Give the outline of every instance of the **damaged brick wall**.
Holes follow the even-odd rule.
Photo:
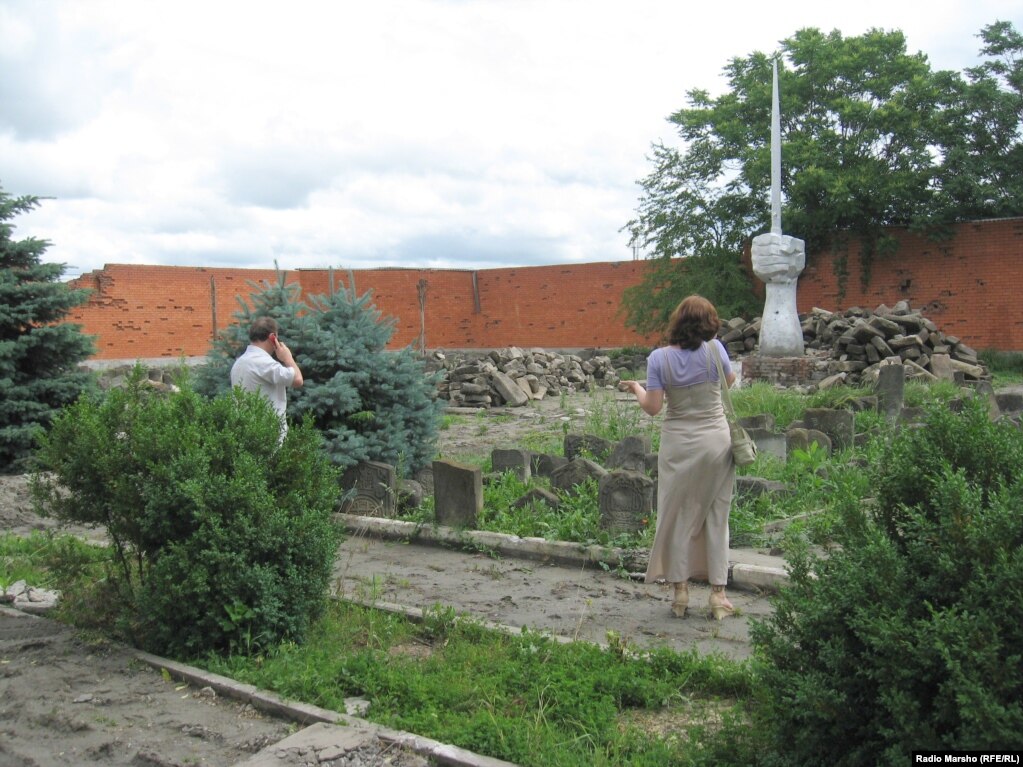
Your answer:
[[[475,270],[443,269],[303,270],[287,272],[287,281],[300,283],[303,295],[322,294],[348,285],[353,276],[358,295],[372,289],[373,302],[383,315],[397,319],[391,347],[425,344],[428,349],[502,348],[509,345],[555,349],[596,347],[609,348],[656,343],[658,334],[643,336],[626,328],[619,310],[623,290],[640,281],[646,261],[614,262]],[[938,244],[904,231],[895,231],[901,243],[896,255],[873,260],[869,288],[862,288],[857,248],[848,249],[845,280],[837,275],[835,254],[810,255],[810,264],[799,280],[798,309],[804,313],[816,306],[837,312],[855,305],[870,308],[903,300],[920,309],[942,329],[978,349],[1023,350],[1023,218],[960,224],[952,239]],[[215,332],[231,324],[240,298],[252,293],[251,283],[276,279],[273,270],[127,265],[111,264],[72,283],[94,291],[88,303],[74,311],[67,320],[81,324],[86,333],[97,335],[97,360],[193,356],[206,354]]]

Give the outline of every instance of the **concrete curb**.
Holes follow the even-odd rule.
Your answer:
[[[439,764],[461,767],[516,767],[513,763],[478,754],[464,749],[410,733],[384,727],[360,718],[284,698],[274,693],[181,663],[140,651],[135,651],[136,658],[157,670],[165,671],[173,677],[200,687],[209,687],[224,697],[250,704],[256,709],[276,717],[287,719],[303,725],[324,724],[354,727],[371,732],[380,740],[398,745],[434,759]]]
[[[605,564],[612,568],[633,569],[641,557],[635,550],[547,540],[540,538],[522,538],[518,536],[487,531],[464,530],[438,525],[428,525],[390,519],[338,513],[337,518],[352,535],[369,535],[390,540],[406,540],[417,543],[494,551],[503,556],[578,566]],[[730,556],[729,586],[756,591],[776,591],[788,583],[788,573],[781,567],[742,561],[745,552],[732,549]],[[631,578],[643,577],[630,572]]]

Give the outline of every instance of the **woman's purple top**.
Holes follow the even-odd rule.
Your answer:
[[[712,357],[708,363],[709,345],[703,344],[695,350],[685,350],[672,346],[658,348],[649,355],[647,362],[647,390],[664,389],[666,380],[670,380],[672,386],[686,386],[718,380],[717,367]],[[716,344],[726,378],[732,371],[727,352],[721,342],[715,339],[711,342]],[[670,365],[670,379],[664,375],[664,364]]]

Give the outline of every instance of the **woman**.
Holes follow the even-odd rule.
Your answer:
[[[652,351],[648,359],[646,389],[637,381],[622,382],[649,416],[658,414],[667,399],[667,410],[662,427],[658,463],[658,491],[656,531],[645,580],[649,583],[662,579],[674,585],[673,615],[684,618],[689,602],[688,579],[705,577],[711,585],[710,610],[718,621],[735,611],[725,593],[728,572],[729,516],[734,478],[729,431],[723,410],[717,364],[714,355],[718,355],[729,387],[736,381],[725,348],[715,337],[720,323],[715,307],[705,298],[694,295],[683,300],[673,312],[666,330],[668,345]]]

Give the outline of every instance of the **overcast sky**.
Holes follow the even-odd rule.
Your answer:
[[[1023,28],[1021,0],[803,2],[642,0],[369,0],[238,2],[215,0],[0,0],[0,184],[8,194],[48,197],[37,211],[15,219],[17,239],[31,234],[53,241],[46,260],[67,263],[69,277],[112,263],[268,268],[406,266],[480,268],[632,259],[623,225],[634,215],[651,142],[675,140],[665,117],[685,104],[686,90],[724,91],[723,68],[731,57],[776,50],[778,41],[807,26],[854,36],[872,27],[905,31],[910,51],[927,53],[933,68],[963,69],[978,62],[980,28],[1001,18]]]

